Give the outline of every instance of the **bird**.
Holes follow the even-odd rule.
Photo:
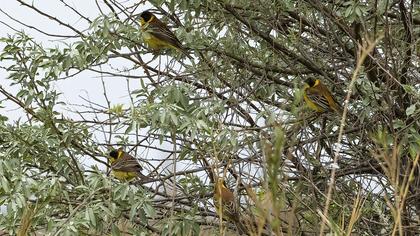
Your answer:
[[[237,209],[233,192],[228,189],[224,184],[224,180],[222,178],[218,178],[214,187],[214,200],[217,213],[229,219],[235,219],[237,215]]]
[[[127,153],[121,148],[117,150],[111,150],[109,154],[109,162],[110,160],[112,174],[120,181],[129,181],[138,177],[142,180],[150,180],[151,178],[146,176],[141,173],[142,169],[143,169],[138,162],[134,157]]]
[[[241,233],[247,232],[247,228],[243,224],[240,219],[240,215],[238,210],[238,206],[234,195],[232,191],[225,186],[223,178],[219,178],[215,181],[213,198],[217,214],[226,220],[234,223],[238,229]]]
[[[332,111],[341,114],[342,109],[335,99],[332,94],[326,86],[322,84],[320,80],[311,77],[306,80],[304,87],[304,92],[303,96],[306,103],[309,107],[317,112],[330,112]]]
[[[188,57],[192,59],[187,50],[173,32],[169,30],[166,24],[160,21],[155,15],[150,12],[146,10],[141,13],[139,18],[141,26],[143,40],[151,49],[155,50],[159,50],[167,48],[171,48],[180,51]]]

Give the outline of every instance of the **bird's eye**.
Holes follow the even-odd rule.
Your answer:
[[[112,158],[117,158],[118,156],[118,151],[116,150],[112,150],[109,154],[109,156],[114,157]]]

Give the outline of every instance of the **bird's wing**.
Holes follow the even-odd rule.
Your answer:
[[[237,214],[237,208],[233,192],[232,192],[223,185],[224,184],[218,183],[216,195],[216,201],[219,201],[219,198],[221,198],[222,204],[224,211],[224,215],[225,213],[227,217],[234,219],[232,218],[236,218]],[[214,204],[218,204],[217,202]]]
[[[116,171],[135,172],[139,172],[143,169],[142,168],[135,158],[130,155],[126,153],[124,153],[122,157],[116,160],[111,167],[113,171],[114,170]]]
[[[170,44],[175,47],[180,48],[178,49],[183,49],[182,43],[179,40],[173,32],[169,30],[167,26],[163,23],[157,19],[156,19],[152,22],[150,22],[147,28],[147,32],[151,34],[155,37]]]
[[[322,91],[316,88],[307,88],[306,90],[306,94],[307,96],[311,101],[325,110],[330,110],[328,99],[325,97]]]
[[[340,113],[340,110],[341,112],[343,108],[342,107],[337,101],[333,95],[328,91],[327,90],[328,94],[327,98],[329,99],[330,105],[335,111]]]
[[[339,111],[342,110],[342,109],[338,102],[337,102],[335,98],[330,91],[325,85],[321,84],[316,87],[318,87],[321,92],[322,90],[323,96],[326,100],[327,98],[327,100],[329,104],[330,110],[333,110],[337,112],[341,112]]]

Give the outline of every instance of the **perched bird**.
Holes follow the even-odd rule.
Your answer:
[[[304,99],[308,106],[315,111],[320,112],[333,111],[340,114],[342,109],[333,96],[329,90],[319,79],[310,78],[305,81],[304,92]]]
[[[171,48],[180,51],[191,59],[193,58],[188,54],[186,49],[175,35],[174,33],[170,31],[166,25],[162,22],[153,14],[148,11],[145,11],[140,14],[140,21],[142,32],[142,36],[144,41],[151,49],[158,50],[166,48]]]
[[[220,217],[220,214],[223,218],[234,223],[237,227],[239,231],[243,233],[247,231],[246,227],[244,226],[240,220],[240,215],[238,209],[237,203],[234,195],[232,191],[227,188],[224,184],[224,180],[222,178],[218,178],[215,184],[214,189],[214,202],[216,211]]]
[[[129,181],[137,177],[143,180],[149,180],[152,179],[146,176],[141,173],[142,169],[143,169],[135,158],[127,153],[122,150],[124,149],[120,148],[117,150],[112,150],[109,154],[109,159],[111,166],[111,170],[114,176],[118,179],[122,181]]]
[[[237,209],[233,192],[228,189],[224,184],[224,180],[220,177],[215,184],[214,189],[214,201],[217,213],[220,215],[229,219],[233,219],[236,218],[237,214]]]

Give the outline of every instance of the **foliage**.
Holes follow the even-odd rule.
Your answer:
[[[17,106],[22,117],[15,119],[5,112],[0,115],[0,216],[0,232],[22,235],[29,233],[56,235],[166,235],[235,234],[238,230],[232,222],[225,222],[215,212],[212,194],[215,175],[222,176],[238,198],[242,220],[251,235],[283,234],[298,235],[334,234],[381,235],[385,234],[414,235],[419,232],[420,202],[420,110],[419,37],[420,13],[417,1],[320,1],[316,0],[294,1],[284,0],[238,1],[234,0],[102,1],[97,6],[101,13],[93,21],[66,1],[59,1],[69,13],[77,15],[88,27],[75,27],[64,18],[43,10],[34,2],[15,0],[21,4],[21,10],[35,12],[72,32],[72,36],[55,34],[46,36],[59,39],[54,47],[47,47],[23,31],[0,38],[3,50],[0,54],[1,68],[7,75],[0,88],[2,110]],[[143,43],[135,15],[148,8],[153,8],[161,20],[169,24],[194,57],[191,61],[169,50],[154,56]],[[301,87],[307,77],[316,77],[329,87],[343,106],[348,97],[348,115],[343,119],[333,114],[316,114],[303,105]],[[148,184],[119,182],[108,175],[107,152],[121,145],[138,159],[155,180]],[[83,104],[69,104],[54,85],[88,73],[93,77],[99,77],[98,90],[103,89],[105,103],[89,99]],[[117,103],[107,98],[112,89],[106,79],[135,81],[135,87],[127,86],[130,96],[125,103]]]

